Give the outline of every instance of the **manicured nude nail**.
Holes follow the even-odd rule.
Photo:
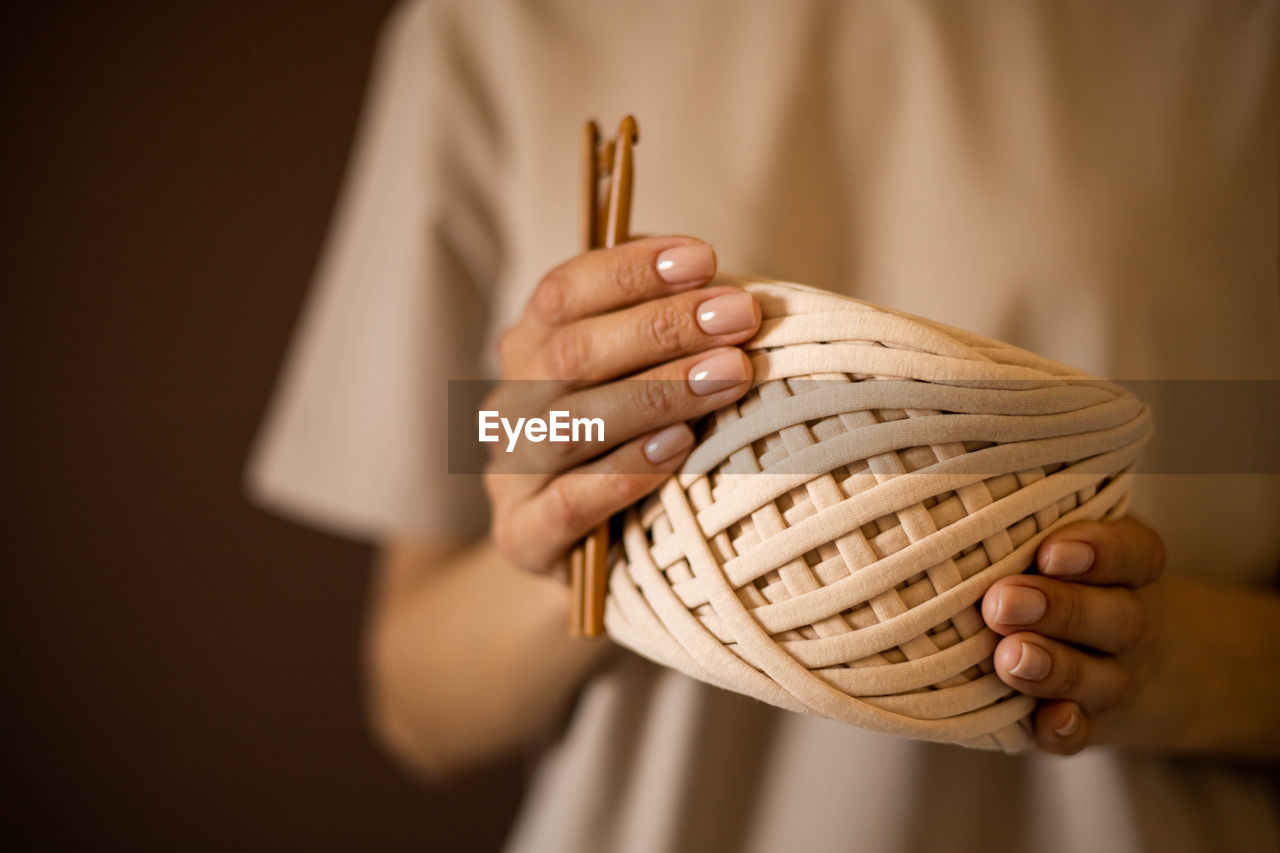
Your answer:
[[[643,446],[643,452],[646,458],[653,464],[658,464],[669,460],[680,454],[692,445],[693,439],[692,431],[685,424],[681,423],[667,427],[650,438]]]
[[[713,250],[707,244],[695,243],[673,247],[659,254],[656,265],[658,275],[666,282],[677,285],[689,285],[709,280],[715,272],[716,262]]]
[[[1067,716],[1061,724],[1053,729],[1054,733],[1061,737],[1067,737],[1073,734],[1079,726],[1079,715],[1074,711],[1069,711]]]
[[[1043,617],[1047,608],[1047,602],[1043,593],[1036,589],[1020,586],[1009,585],[1000,589],[996,612],[996,621],[1002,624],[1023,626],[1033,624]]]
[[[723,335],[745,331],[754,327],[756,323],[756,310],[754,298],[746,293],[731,293],[715,297],[698,305],[696,311],[697,323],[703,331],[711,335]]]
[[[739,350],[730,350],[716,354],[698,363],[689,371],[688,382],[693,393],[700,395],[708,395],[737,385],[748,378],[744,364],[744,357]]]
[[[1020,645],[1020,654],[1018,662],[1009,670],[1010,674],[1022,679],[1030,681],[1041,681],[1049,672],[1051,661],[1049,654],[1043,649],[1036,645],[1023,641]]]
[[[1094,560],[1094,553],[1091,547],[1083,542],[1056,542],[1049,546],[1042,570],[1045,575],[1070,576],[1082,574],[1089,569]]]

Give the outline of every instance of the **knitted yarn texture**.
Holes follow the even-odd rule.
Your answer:
[[[827,717],[878,732],[1009,752],[1028,748],[1033,699],[1010,689],[995,675],[991,656],[999,638],[980,618],[980,599],[994,581],[1031,567],[1037,547],[1049,533],[1073,521],[1119,518],[1127,509],[1134,465],[1152,429],[1150,409],[1121,387],[999,341],[850,298],[795,284],[721,276],[753,293],[764,309],[761,330],[745,347],[756,372],[751,392],[701,422],[694,449],[681,470],[624,515],[622,547],[613,548],[604,626],[611,638],[643,656],[708,683],[797,712]]]

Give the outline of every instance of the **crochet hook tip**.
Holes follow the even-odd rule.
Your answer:
[[[621,121],[618,128],[617,135],[619,138],[628,137],[633,145],[638,143],[638,124],[633,115],[627,114]]]

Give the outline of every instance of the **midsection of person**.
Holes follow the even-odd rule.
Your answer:
[[[730,353],[752,330],[710,333],[697,327],[709,274],[684,289],[658,275],[658,257],[674,248],[711,244],[723,269],[803,281],[997,337],[1103,376],[1118,378],[1280,378],[1280,315],[1275,306],[1277,118],[1266,99],[1275,86],[1275,7],[1236,17],[1212,4],[1189,4],[1179,16],[1142,4],[1018,6],[1002,3],[759,3],[674,4],[657,10],[620,4],[418,4],[403,16],[398,47],[410,54],[440,56],[445,115],[419,145],[461,158],[468,197],[433,202],[450,214],[440,227],[486,306],[483,358],[492,376],[543,376],[583,394],[630,372],[661,368],[687,387],[665,410],[617,404],[631,424],[614,451],[653,468],[637,479],[589,489],[563,484],[565,467],[490,476],[491,536],[469,541],[434,531],[385,538],[370,632],[374,714],[394,751],[433,774],[455,771],[509,752],[552,728],[585,680],[610,665],[608,641],[574,642],[564,636],[566,598],[557,574],[572,539],[678,467],[690,437],[679,428],[645,454],[662,432],[741,393],[750,374],[710,394],[696,394],[689,376],[710,352]],[[1200,630],[1182,632],[1185,665],[1165,677],[1207,680],[1224,703],[1237,686],[1254,716],[1234,722],[1214,715],[1212,731],[1191,732],[1177,714],[1206,709],[1186,703],[1161,726],[1116,725],[1107,735],[1148,749],[1274,753],[1259,724],[1276,698],[1262,688],[1265,667],[1229,685],[1228,670],[1188,654],[1195,641],[1237,661],[1265,658],[1266,636],[1241,630],[1223,641],[1222,623],[1271,624],[1276,604],[1264,594],[1280,561],[1280,530],[1262,520],[1280,513],[1275,477],[1138,486],[1133,509],[1148,524],[1080,533],[1091,552],[1088,568],[1043,591],[1050,605],[1115,585],[1141,598],[1158,575],[1163,538],[1171,576],[1216,575],[1242,584],[1231,590],[1182,585],[1163,598]],[[610,122],[628,111],[640,118],[635,226],[658,237],[562,268],[575,240],[576,132],[586,115]],[[1047,707],[1087,712],[1062,741],[1053,738],[1069,719],[1046,719],[1041,746],[1071,753],[1094,737],[1085,698],[1044,693]],[[563,329],[601,319],[592,341],[628,343],[575,360]],[[1251,520],[1234,528],[1229,565],[1216,565],[1202,531],[1228,529],[1234,517]],[[1043,617],[1001,632],[1053,634]],[[1030,693],[1038,688],[1012,674],[1012,657],[1001,675]],[[650,334],[659,304],[668,346]],[[466,488],[433,480],[427,491]],[[988,619],[1000,625],[998,591]]]

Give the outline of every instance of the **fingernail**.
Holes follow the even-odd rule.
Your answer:
[[[1047,608],[1046,598],[1039,590],[1027,587],[1010,585],[1000,589],[996,611],[996,621],[1008,625],[1030,625],[1042,618]]]
[[[1061,576],[1070,576],[1082,574],[1092,565],[1094,558],[1094,553],[1091,547],[1085,543],[1068,541],[1055,543],[1049,547],[1042,570],[1043,574]]]
[[[719,353],[698,363],[689,371],[688,380],[691,390],[698,395],[708,395],[735,386],[747,379],[742,352],[735,349]]]
[[[1064,721],[1057,727],[1053,729],[1054,733],[1061,737],[1067,737],[1074,733],[1079,726],[1080,721],[1079,716],[1073,709],[1068,714]]]
[[[696,311],[697,323],[703,331],[711,335],[722,335],[745,331],[752,328],[756,324],[755,302],[752,296],[746,293],[731,293],[712,298],[698,305]]]
[[[679,285],[705,281],[711,278],[715,271],[716,264],[713,250],[707,244],[695,243],[678,246],[665,250],[658,256],[656,267],[659,276],[666,282]]]
[[[1010,674],[1022,679],[1030,681],[1040,681],[1048,674],[1051,663],[1050,655],[1043,649],[1036,645],[1023,641],[1020,645],[1020,654],[1018,663],[1009,670]]]
[[[656,464],[667,461],[675,457],[691,446],[693,439],[692,431],[685,424],[681,423],[667,427],[650,438],[643,446],[643,453],[649,462]]]

